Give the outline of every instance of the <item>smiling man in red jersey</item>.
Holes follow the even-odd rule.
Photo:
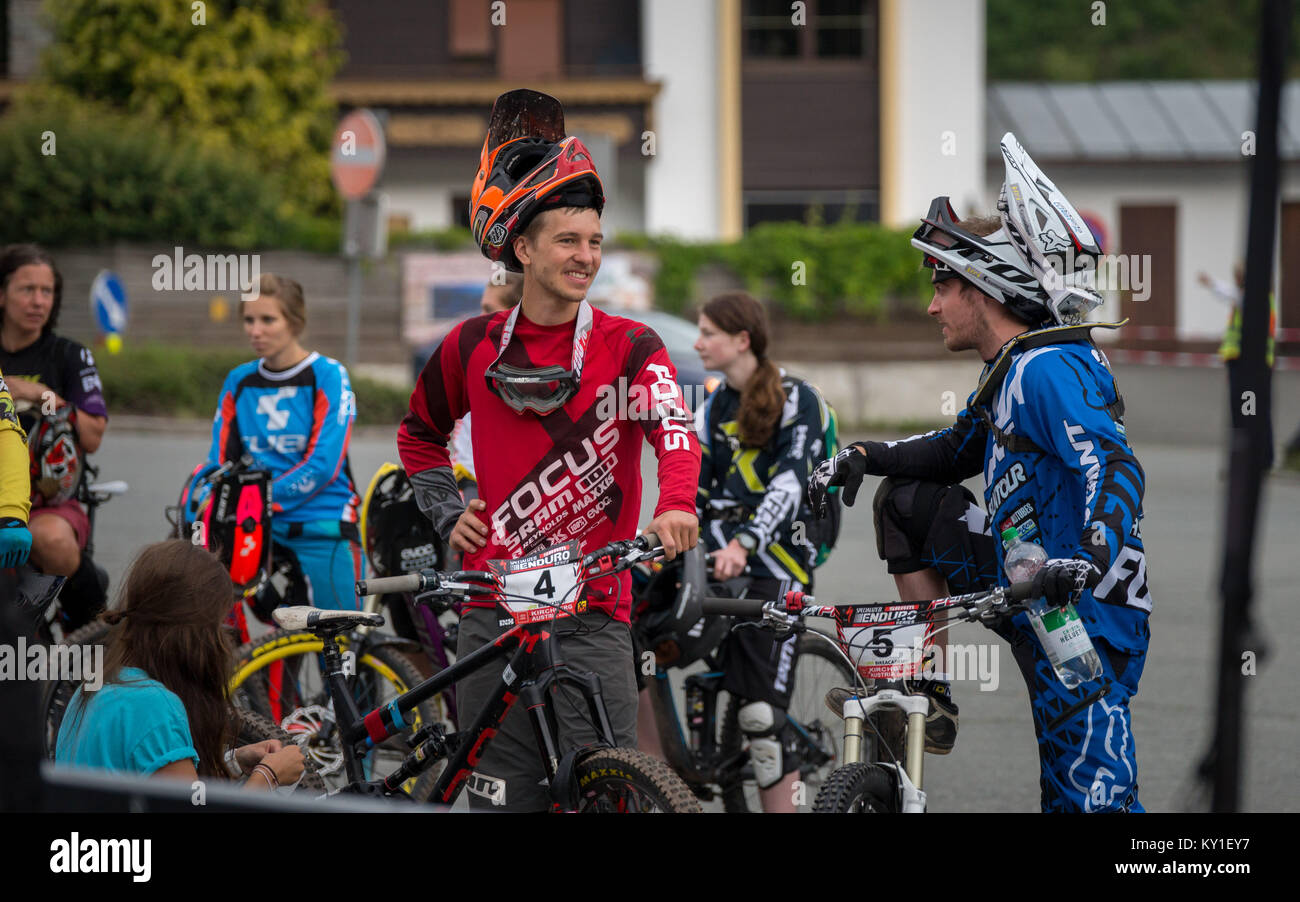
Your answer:
[[[465,552],[465,569],[488,569],[487,561],[512,559],[577,540],[584,552],[636,535],[641,499],[640,470],[641,441],[649,442],[658,459],[659,500],[649,530],[658,535],[669,559],[695,545],[699,534],[694,502],[701,455],[668,355],[659,337],[645,325],[594,309],[585,298],[601,263],[603,188],[582,142],[562,135],[562,126],[551,138],[488,135],[470,203],[475,237],[485,255],[524,275],[523,301],[513,309],[471,318],[452,329],[424,367],[398,435],[399,452],[422,509],[454,549]],[[584,589],[575,616],[555,621],[560,648],[569,666],[599,674],[617,744],[635,748],[637,697],[630,630],[630,576],[601,580],[598,595]],[[481,758],[469,787],[472,808],[500,806],[513,811],[546,810],[550,802],[534,736],[525,712],[514,708]],[[446,445],[456,420],[470,412],[479,497],[464,507],[452,473]],[[463,611],[457,654],[464,656],[514,625],[487,603]],[[597,733],[576,705],[556,704],[562,750],[594,741]],[[482,708],[501,674],[491,667],[458,683],[459,708],[468,715]],[[627,408],[611,410],[610,396],[633,400]]]

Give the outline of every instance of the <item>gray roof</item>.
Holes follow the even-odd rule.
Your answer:
[[[1212,162],[1240,161],[1242,154],[1242,133],[1254,127],[1256,82],[1242,81],[1171,81],[1075,83],[1047,83],[993,82],[987,86],[986,139],[989,156],[996,159],[1001,135],[1011,130],[1037,160],[1081,162],[1132,162],[1145,161]],[[1300,159],[1300,81],[1291,81],[1284,86],[1281,110],[1281,152],[1283,159]]]

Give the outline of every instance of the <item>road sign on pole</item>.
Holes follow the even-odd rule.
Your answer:
[[[378,181],[382,173],[386,156],[386,145],[383,129],[377,117],[369,109],[358,109],[350,112],[340,121],[333,139],[331,154],[331,177],[336,188],[346,200],[358,200],[367,195]]]
[[[331,153],[331,176],[335,186],[347,203],[345,223],[353,226],[344,230],[342,252],[348,263],[348,279],[349,283],[345,363],[350,370],[356,367],[358,355],[361,293],[360,257],[364,248],[375,249],[383,244],[383,240],[373,236],[369,240],[354,233],[365,220],[363,205],[382,174],[386,153],[386,145],[382,124],[370,110],[358,109],[350,112],[341,120],[334,136]]]
[[[124,286],[120,278],[114,273],[108,270],[101,270],[93,280],[90,293],[90,302],[92,313],[101,331],[105,336],[106,345],[111,353],[116,353],[121,348],[121,335],[127,323],[127,298]]]

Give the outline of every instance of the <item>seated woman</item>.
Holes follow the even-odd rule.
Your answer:
[[[170,540],[146,546],[134,561],[123,583],[118,607],[103,616],[114,627],[108,637],[101,686],[94,691],[85,683],[72,698],[57,737],[56,763],[194,781],[197,777],[230,777],[225,751],[230,737],[230,715],[225,692],[232,660],[222,623],[231,605],[230,577],[212,554],[183,540]],[[235,749],[231,757],[239,772],[251,774],[244,788],[263,791],[298,781],[305,767],[301,748],[269,740]]]

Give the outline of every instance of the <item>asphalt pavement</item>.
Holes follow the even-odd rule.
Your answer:
[[[1147,478],[1144,529],[1154,607],[1150,653],[1132,711],[1142,802],[1151,811],[1194,810],[1192,774],[1213,730],[1219,614],[1216,588],[1221,565],[1226,461],[1214,415],[1192,422],[1186,411],[1222,406],[1222,373],[1131,368],[1139,374],[1127,380],[1130,433]],[[1267,480],[1255,562],[1257,656],[1254,675],[1247,678],[1242,808],[1251,812],[1300,810],[1300,787],[1291,757],[1300,741],[1300,709],[1293,684],[1286,681],[1300,663],[1300,566],[1296,565],[1300,531],[1300,478],[1274,475]],[[927,756],[926,781],[931,811],[1032,812],[1038,809],[1037,757],[1026,692],[1006,644],[978,626],[960,625],[954,629],[954,642],[985,646],[985,660],[997,663],[990,673],[954,684],[961,725],[955,752],[945,757]],[[202,427],[188,422],[145,431],[111,427],[96,460],[103,479],[126,479],[131,491],[102,507],[97,531],[98,559],[108,568],[115,587],[132,555],[143,544],[167,536],[164,506],[174,504],[184,479],[208,449]],[[891,599],[894,586],[876,554],[868,507],[876,482],[869,478],[858,507],[847,510],[837,551],[817,575],[817,597],[837,603]],[[397,459],[394,440],[388,431],[370,429],[353,435],[352,470],[362,490],[381,462]],[[643,522],[649,521],[655,498],[654,460],[647,445],[643,452]],[[1280,405],[1291,417],[1297,396],[1288,390]],[[1295,421],[1279,417],[1279,432],[1284,439]],[[982,485],[970,486],[982,498]]]

